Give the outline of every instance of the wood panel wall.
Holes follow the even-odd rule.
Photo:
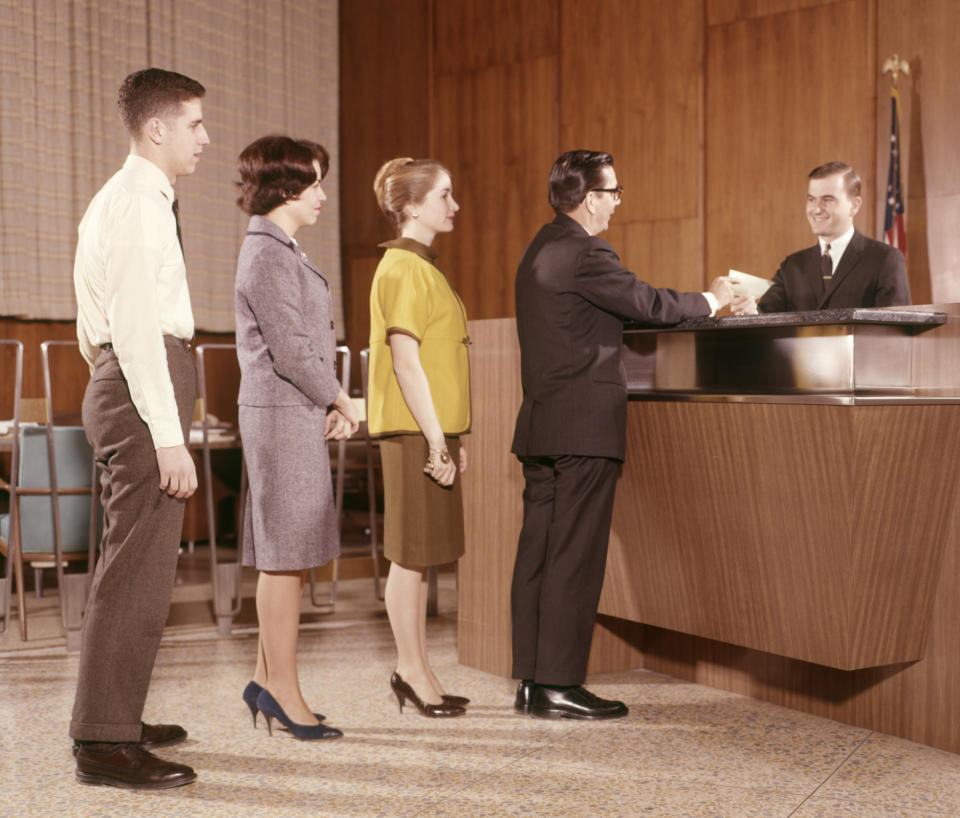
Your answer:
[[[702,254],[703,0],[680,0],[672,4],[605,0],[602,13],[589,0],[547,0],[440,3],[430,0],[342,2],[341,6],[343,215],[347,336],[352,349],[367,346],[369,283],[379,255],[375,244],[391,236],[389,226],[378,216],[370,185],[379,163],[396,155],[433,156],[449,166],[461,210],[454,233],[438,237],[439,264],[457,286],[472,319],[511,316],[514,311],[513,276],[524,247],[552,213],[547,202],[547,177],[552,163],[563,150],[581,148],[611,151],[626,194],[608,236],[628,266],[656,285],[699,290],[703,285]],[[395,121],[397,127],[369,127]]]
[[[380,253],[376,244],[394,237],[391,226],[379,211],[373,192],[372,182],[381,163],[398,156],[425,156],[429,151],[429,66],[431,55],[429,46],[430,0],[340,0],[340,129],[341,156],[331,159],[341,165],[341,219],[346,339],[353,353],[353,384],[359,385],[359,351],[369,344],[369,290]]]
[[[859,170],[864,179],[864,206],[855,223],[870,236],[873,230],[875,126],[875,29],[872,0],[845,0],[841,2],[776,3],[777,12],[712,15],[707,34],[706,67],[706,268],[715,275],[732,268],[770,278],[786,255],[815,243],[804,213],[808,170],[829,160],[844,160]]]
[[[842,157],[859,169],[864,180],[864,206],[855,223],[867,235],[878,235],[882,223],[888,155],[889,83],[879,72],[882,61],[896,51],[912,61],[914,74],[902,80],[904,171],[909,239],[908,265],[915,304],[960,300],[960,235],[952,227],[960,217],[960,156],[955,149],[960,110],[953,102],[952,39],[960,21],[960,7],[952,0],[679,0],[671,4],[632,0],[546,0],[440,3],[435,0],[346,0],[341,4],[344,254],[349,345],[367,345],[367,299],[379,241],[391,236],[389,227],[378,215],[369,185],[380,162],[395,155],[431,155],[449,164],[461,209],[454,234],[438,238],[441,265],[459,288],[472,319],[513,315],[512,281],[518,257],[538,226],[552,215],[546,202],[546,177],[553,159],[563,150],[579,147],[610,150],[626,192],[607,236],[629,267],[654,285],[698,290],[731,267],[769,277],[786,255],[813,242],[804,212],[807,172],[824,161]]]
[[[558,151],[558,10],[554,0],[532,0],[522,3],[499,0],[493,3],[473,1],[435,4],[434,49],[429,152],[449,167],[460,206],[456,231],[439,239],[440,265],[456,284],[471,319],[513,314],[513,276],[517,262],[531,236],[552,214],[546,202],[546,175]]]
[[[878,64],[895,52],[910,62],[911,74],[900,79],[903,179],[908,237],[908,267],[914,303],[960,302],[960,237],[956,228],[960,220],[960,152],[957,148],[957,135],[960,131],[960,108],[957,104],[956,75],[956,36],[960,28],[960,5],[953,0],[878,0]],[[878,94],[877,165],[877,235],[882,228],[883,204],[887,176],[890,108],[888,78],[881,78]]]

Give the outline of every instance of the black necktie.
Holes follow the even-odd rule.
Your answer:
[[[183,247],[181,230],[179,218],[179,207],[178,200],[175,199],[172,203],[172,209],[175,220],[177,237],[181,247],[181,251],[183,252]]]
[[[833,271],[832,259],[830,253],[830,244],[826,244],[820,262],[820,267],[822,284],[825,289],[832,279]]]

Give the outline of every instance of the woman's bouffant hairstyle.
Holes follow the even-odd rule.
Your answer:
[[[549,174],[548,193],[549,203],[557,213],[568,213],[576,209],[590,190],[603,186],[603,168],[614,164],[610,153],[584,150],[574,150],[563,153],[555,162]]]
[[[401,157],[389,161],[383,164],[377,173],[373,184],[373,188],[380,208],[394,226],[399,236],[408,217],[404,210],[404,206],[421,204],[436,183],[437,177],[441,172],[450,174],[441,163],[432,159],[415,159],[408,157]]]
[[[241,191],[237,203],[243,211],[251,215],[265,215],[288,200],[296,198],[318,179],[312,162],[318,161],[323,179],[329,168],[329,154],[322,145],[308,140],[296,140],[287,136],[272,135],[259,138],[245,148],[238,157],[240,180],[237,184]]]

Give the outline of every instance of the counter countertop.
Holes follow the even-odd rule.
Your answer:
[[[625,331],[650,333],[742,328],[779,327],[806,325],[871,324],[897,325],[926,328],[942,325],[946,322],[946,313],[919,309],[889,308],[847,308],[818,311],[774,313],[740,316],[702,317],[688,320],[671,327],[651,327],[631,322],[625,324]]]

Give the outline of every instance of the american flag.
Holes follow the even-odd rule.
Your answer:
[[[898,248],[905,256],[907,250],[904,217],[904,207],[901,192],[900,137],[899,93],[894,87],[891,91],[891,121],[889,166],[884,223],[884,242]]]

